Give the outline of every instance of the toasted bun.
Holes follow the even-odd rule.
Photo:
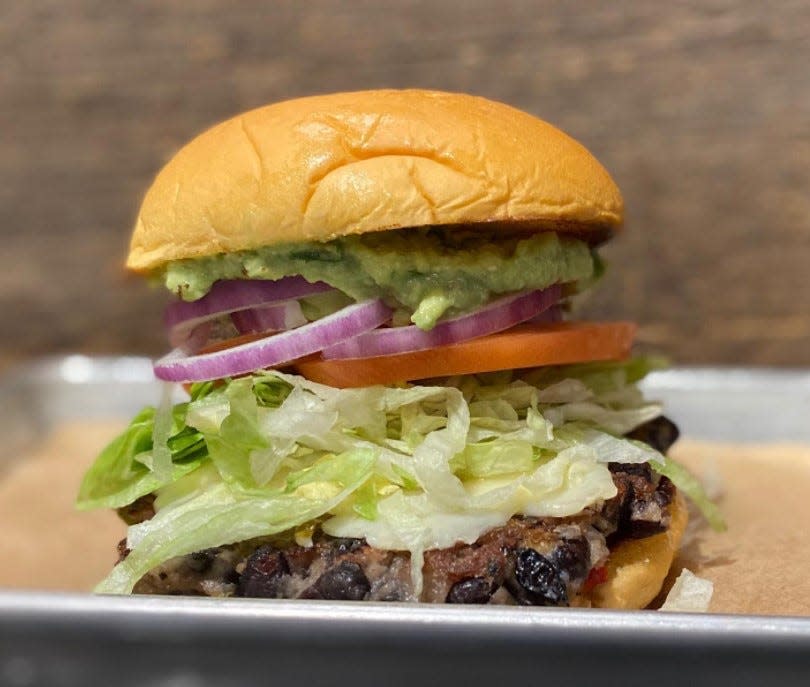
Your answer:
[[[539,230],[574,231],[590,238],[603,237],[622,223],[623,201],[610,175],[584,147],[548,123],[511,107],[479,97],[420,90],[381,90],[309,97],[265,106],[221,123],[190,142],[163,168],[147,193],[137,219],[127,267],[145,273],[172,261],[296,241],[324,241],[346,235],[417,226],[481,223],[492,231]]]
[[[671,524],[666,532],[642,539],[621,541],[611,552],[607,566],[608,578],[605,583],[596,587],[592,593],[592,604],[596,607],[616,609],[640,609],[646,607],[659,593],[678,549],[688,521],[688,511],[683,497],[678,492],[671,508]]]

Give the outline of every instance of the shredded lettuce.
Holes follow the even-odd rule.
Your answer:
[[[230,542],[254,538],[284,531],[320,516],[342,501],[369,477],[374,457],[367,452],[357,451],[333,457],[330,477],[336,478],[337,489],[324,498],[323,492],[312,493],[302,487],[287,493],[271,490],[249,496],[243,496],[229,488],[227,482],[221,482],[192,498],[162,509],[151,519],[129,528],[128,542],[131,552],[94,591],[101,593],[129,593],[138,579],[151,569],[170,558]]]
[[[98,591],[127,593],[144,573],[174,556],[305,526],[316,517],[327,534],[364,538],[383,549],[410,550],[414,588],[420,590],[423,551],[473,540],[516,514],[562,518],[616,495],[608,462],[650,463],[690,495],[714,524],[719,517],[693,477],[649,446],[620,436],[660,414],[660,405],[646,401],[634,384],[658,363],[636,360],[540,369],[516,376],[509,372],[441,379],[434,386],[376,387],[340,390],[274,371],[192,387],[190,401],[171,410],[146,408],[104,452],[86,475],[79,498],[80,507],[123,506],[144,494],[156,492],[156,516],[129,529],[129,555],[100,586]]]
[[[454,474],[463,480],[499,476],[507,474],[528,472],[533,466],[535,461],[535,450],[527,441],[506,440],[498,442],[481,442],[469,444],[459,453],[451,459],[450,466]]]
[[[129,504],[142,496],[147,495],[197,469],[207,457],[207,450],[200,434],[182,423],[186,404],[176,407],[170,419],[169,437],[166,442],[171,462],[168,468],[156,467],[152,455],[156,410],[151,407],[144,408],[133,420],[128,428],[105,448],[83,478],[77,500],[77,508],[84,510],[99,508],[118,508]]]
[[[172,385],[164,382],[161,401],[154,418],[152,436],[152,463],[151,467],[156,479],[163,483],[171,481],[172,475],[172,452],[168,444],[173,428]]]
[[[269,448],[269,443],[258,425],[258,402],[252,390],[253,385],[251,377],[231,381],[223,395],[218,398],[220,406],[213,403],[206,404],[206,409],[209,413],[214,410],[216,417],[223,417],[218,427],[213,423],[200,430],[206,442],[212,462],[226,483],[249,489],[258,486],[251,469],[251,457],[254,452]]]

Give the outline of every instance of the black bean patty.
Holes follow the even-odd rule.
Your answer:
[[[675,488],[668,479],[657,477],[648,464],[633,465],[614,463],[608,465],[618,492],[615,497],[576,516],[565,518],[512,517],[507,523],[482,535],[476,542],[424,553],[422,602],[470,604],[492,603],[549,606],[587,605],[584,595],[596,581],[607,559],[609,548],[617,540],[646,537],[667,530]],[[390,601],[415,600],[409,552],[376,550],[363,540],[330,537],[315,526],[310,546],[297,543],[292,533],[226,545],[174,558],[149,572],[135,585],[135,593],[156,594]],[[677,428],[663,417],[635,430],[634,437],[665,451],[677,437]],[[147,519],[154,513],[150,496],[127,507],[123,515],[128,522]],[[119,544],[121,560],[129,552]]]

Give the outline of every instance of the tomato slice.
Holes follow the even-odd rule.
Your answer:
[[[630,322],[571,322],[548,324],[524,324],[503,332],[459,343],[421,351],[368,358],[325,360],[318,356],[303,359],[293,364],[296,371],[313,381],[341,388],[359,387],[377,384],[389,384],[425,378],[572,363],[623,359],[629,355],[637,325]]]

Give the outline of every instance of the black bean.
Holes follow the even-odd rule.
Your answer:
[[[674,498],[675,492],[674,484],[666,477],[662,477],[660,480],[653,497],[657,504],[663,507],[669,506]]]
[[[624,473],[624,475],[628,475],[641,477],[646,481],[652,481],[652,471],[649,463],[630,464],[628,463],[615,463],[615,462],[608,465],[609,469],[613,474]]]
[[[557,565],[548,558],[530,547],[518,550],[515,563],[514,582],[507,586],[520,605],[557,606],[568,606],[567,590]]]
[[[249,556],[246,561],[245,568],[239,579],[237,590],[237,596],[264,598],[277,598],[281,595],[284,578],[290,573],[286,562],[281,553],[270,546],[262,546]]]
[[[679,436],[679,431],[676,425],[670,420],[663,416],[659,417],[645,423],[626,435],[630,438],[642,441],[663,454],[675,443]]]
[[[668,508],[674,496],[674,485],[663,476],[653,491],[649,488],[643,488],[639,485],[634,485],[632,497],[628,502],[626,516],[620,524],[622,534],[629,538],[645,538],[664,531],[669,527],[669,512]]]
[[[187,556],[185,562],[188,567],[192,570],[199,573],[203,573],[209,570],[214,562],[218,551],[218,549],[214,548],[195,552]]]
[[[562,574],[567,576],[569,581],[583,580],[590,569],[590,546],[583,536],[570,539],[563,539],[553,551],[551,557],[552,562],[556,564]]]
[[[224,583],[237,585],[240,579],[240,574],[233,566],[229,566],[222,574],[222,580]]]
[[[323,573],[313,585],[323,599],[338,600],[361,600],[370,592],[370,584],[361,567],[356,563],[344,561]]]
[[[628,539],[643,539],[660,533],[666,530],[666,527],[662,524],[660,520],[652,520],[632,519],[622,532],[622,536]]]
[[[446,598],[446,603],[461,604],[487,604],[491,598],[492,592],[492,584],[484,578],[480,577],[472,577],[455,583],[451,588]]]

